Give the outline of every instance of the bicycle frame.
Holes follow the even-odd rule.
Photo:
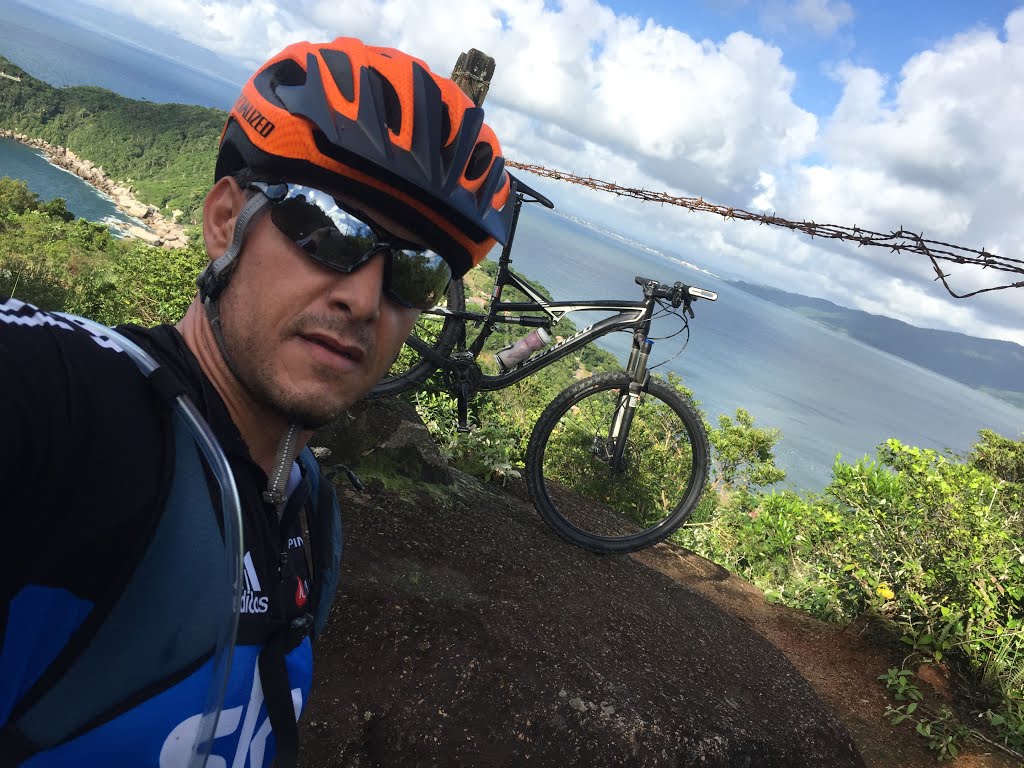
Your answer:
[[[437,310],[438,314],[453,316],[463,321],[460,347],[466,351],[460,354],[464,360],[467,352],[475,362],[498,323],[549,329],[566,315],[573,312],[617,312],[613,316],[605,318],[538,352],[510,371],[494,375],[484,375],[474,388],[481,391],[494,391],[509,386],[562,359],[608,333],[630,329],[634,329],[634,340],[627,371],[633,373],[639,358],[640,349],[647,338],[656,302],[651,297],[640,301],[620,300],[602,300],[559,302],[547,300],[529,283],[510,271],[511,253],[524,196],[517,193],[509,237],[502,250],[487,314],[459,311]],[[505,288],[511,285],[530,299],[522,302],[507,302],[500,299]],[[466,350],[465,330],[468,322],[480,323],[483,327]],[[526,187],[535,200],[550,207],[550,201]],[[434,360],[442,366],[450,365],[452,360],[438,357]],[[525,312],[542,313],[547,317],[512,314]],[[426,355],[434,350],[420,350]]]
[[[640,301],[623,301],[605,300],[578,302],[550,302],[543,298],[532,285],[508,271],[508,245],[501,259],[488,314],[443,310],[443,314],[462,319],[460,346],[465,347],[466,322],[481,322],[483,326],[467,351],[454,352],[450,358],[438,355],[427,346],[422,351],[449,373],[449,387],[458,400],[458,431],[469,431],[467,420],[469,396],[475,391],[494,391],[509,386],[562,359],[608,333],[629,329],[634,331],[632,349],[626,368],[635,381],[630,386],[624,422],[617,423],[610,437],[615,445],[611,467],[621,468],[625,442],[619,436],[621,426],[626,435],[639,394],[647,382],[646,362],[652,342],[647,339],[656,302],[653,297]],[[577,311],[617,312],[613,316],[607,317],[536,353],[515,368],[496,375],[485,375],[475,361],[498,323],[549,328],[568,313]],[[504,286],[512,284],[532,300],[524,302],[503,302],[500,297]],[[512,312],[541,312],[547,317],[505,314]]]
[[[632,328],[642,339],[634,339],[634,348],[648,334],[654,301],[622,301],[606,300],[575,302],[548,302],[530,284],[504,269],[499,268],[498,281],[495,288],[498,298],[493,300],[487,315],[459,311],[453,315],[468,322],[481,322],[483,326],[467,351],[476,359],[498,323],[524,326],[549,328],[571,312],[599,311],[615,313],[541,350],[510,371],[494,375],[484,375],[478,388],[483,391],[492,391],[506,387],[569,355],[608,333]],[[509,283],[531,298],[530,302],[505,302],[500,300],[501,289]],[[547,317],[507,315],[524,312],[544,313]]]

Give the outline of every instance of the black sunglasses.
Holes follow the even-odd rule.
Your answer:
[[[443,296],[452,278],[451,268],[441,255],[424,247],[411,244],[389,235],[359,212],[343,206],[328,193],[310,187],[284,183],[270,185],[262,182],[252,182],[249,186],[258,190],[271,202],[271,220],[275,227],[298,247],[318,263],[342,273],[351,273],[382,251],[389,256],[385,272],[385,293],[403,306],[424,310],[435,306]]]

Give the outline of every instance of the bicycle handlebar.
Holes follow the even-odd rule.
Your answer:
[[[685,303],[687,306],[694,299],[701,298],[712,301],[716,301],[719,295],[715,292],[678,282],[671,286],[652,279],[636,275],[635,282],[643,288],[645,296],[657,299],[669,299],[675,307]]]

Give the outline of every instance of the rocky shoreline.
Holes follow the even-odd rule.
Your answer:
[[[104,173],[103,168],[79,157],[69,149],[53,145],[45,141],[5,129],[0,129],[0,137],[13,139],[41,151],[49,162],[78,176],[111,199],[117,208],[123,213],[142,222],[144,226],[130,224],[125,229],[126,234],[155,246],[167,248],[178,248],[186,246],[188,241],[184,228],[173,219],[169,220],[163,216],[158,208],[138,201],[132,193],[132,188],[113,181]],[[180,215],[179,210],[173,213]]]

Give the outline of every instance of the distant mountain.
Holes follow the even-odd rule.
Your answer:
[[[920,328],[898,320],[840,306],[828,301],[740,281],[730,281],[736,286],[749,293],[794,311],[829,328],[874,347],[977,389],[981,390],[1024,408],[1024,347],[1011,342],[972,337],[961,333]]]

